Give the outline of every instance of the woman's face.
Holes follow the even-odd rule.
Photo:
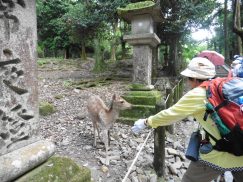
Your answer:
[[[192,89],[200,85],[200,83],[197,79],[189,77],[187,79],[188,86],[192,88],[190,89]]]

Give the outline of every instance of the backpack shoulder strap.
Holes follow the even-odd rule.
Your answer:
[[[204,81],[201,85],[200,83],[200,87],[204,87],[206,90],[206,94],[207,100],[209,98],[211,93],[210,89],[210,85],[212,81],[213,80],[206,80],[208,81]]]
[[[205,87],[207,90],[210,83],[210,80],[208,80],[203,82],[198,86],[201,87]]]

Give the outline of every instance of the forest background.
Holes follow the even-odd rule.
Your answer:
[[[127,0],[52,0],[48,1],[42,0],[37,0],[38,45],[38,64],[44,64],[47,60],[42,58],[52,57],[64,59],[74,59],[79,58],[86,61],[88,56],[95,59],[95,64],[94,71],[101,72],[105,69],[107,64],[116,62],[132,58],[132,47],[123,40],[123,36],[127,34],[131,31],[131,25],[121,19],[118,14],[118,8],[122,8],[131,3],[136,3],[136,6],[154,3],[161,8],[161,13],[165,21],[157,23],[157,36],[161,39],[161,43],[158,47],[159,51],[159,64],[170,68],[166,76],[177,76],[184,63],[188,62],[194,56],[201,51],[206,49],[210,50],[214,50],[224,55],[226,64],[230,64],[235,54],[242,54],[242,45],[243,31],[241,27],[241,0],[223,0],[219,1],[215,0],[159,0],[149,1]],[[207,38],[200,41],[194,40],[191,33],[200,29],[209,31],[213,35]]]

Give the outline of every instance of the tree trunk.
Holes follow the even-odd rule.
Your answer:
[[[229,50],[228,39],[229,41],[228,35],[228,31],[227,27],[228,23],[228,15],[227,6],[228,0],[225,0],[224,3],[224,46],[225,54],[224,54],[226,62],[228,65],[230,64],[229,61],[230,60],[229,55]]]
[[[86,52],[85,47],[85,43],[82,43],[81,48],[81,60],[87,60]]]
[[[125,59],[126,55],[126,48],[125,47],[126,43],[123,39],[123,37],[121,37],[121,47],[122,55],[121,59]]]
[[[110,56],[111,61],[116,61],[116,46],[114,38],[115,39],[113,36],[113,40],[111,42],[111,58]]]
[[[233,16],[234,20],[233,27],[233,32],[237,34],[239,37],[237,38],[238,42],[238,52],[241,56],[242,54],[242,45],[243,35],[243,31],[241,27],[240,10],[240,5],[239,0],[235,0],[234,2],[233,11]]]
[[[126,22],[122,21],[120,21],[120,25],[121,29],[123,29],[121,37],[120,36],[121,46],[122,55],[121,59],[125,59],[126,57],[126,46],[125,48],[126,44],[126,43],[123,38],[124,35],[122,35],[128,31],[128,26]]]
[[[96,39],[94,40],[95,54],[95,62],[94,71],[97,72],[102,72],[104,70],[105,66],[104,60],[103,59],[102,52],[100,47],[100,43],[98,39]]]
[[[118,19],[113,23],[112,27],[113,31],[113,35],[111,43],[111,58],[109,58],[113,61],[116,61],[116,51],[117,47],[116,42],[116,34],[118,26]]]
[[[70,53],[69,46],[65,48],[65,53],[64,57],[65,59],[69,59],[70,57]]]
[[[176,33],[177,34],[173,34],[169,35],[172,37],[168,40],[170,40],[170,44],[169,48],[170,46],[169,53],[169,63],[168,61],[169,67],[169,73],[168,71],[169,76],[177,76],[179,73],[180,69],[180,65],[182,64],[180,59],[179,59],[178,55],[180,51],[180,44],[179,42],[180,38],[180,34]]]

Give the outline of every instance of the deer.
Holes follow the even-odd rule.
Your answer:
[[[108,152],[108,148],[110,144],[110,130],[113,126],[115,121],[117,120],[119,116],[119,112],[122,110],[129,109],[132,107],[132,104],[128,103],[126,100],[119,96],[115,94],[113,94],[111,102],[110,107],[107,107],[103,100],[98,96],[95,95],[90,97],[88,100],[87,105],[88,112],[92,121],[93,126],[94,142],[94,147],[96,147],[96,131],[97,131],[99,139],[101,139],[105,146],[106,154],[106,164],[109,165]],[[102,130],[102,138],[100,138],[100,130]]]

